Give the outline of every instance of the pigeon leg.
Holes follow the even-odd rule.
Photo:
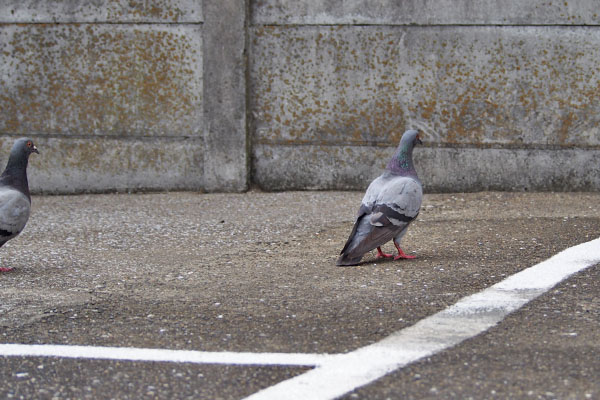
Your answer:
[[[8,272],[13,270],[13,268],[0,267],[0,272]]]
[[[383,252],[380,247],[377,247],[377,249],[378,253],[376,257],[377,259],[382,258],[392,258],[395,257],[391,254],[388,254]]]
[[[394,257],[394,260],[403,259],[415,259],[416,257],[417,256],[409,255],[405,254],[398,244],[395,239],[393,241],[395,246],[398,251],[398,255]]]

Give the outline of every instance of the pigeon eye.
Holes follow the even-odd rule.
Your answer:
[[[32,142],[30,141],[28,141],[26,145],[28,146],[26,147],[31,147],[32,146]]]

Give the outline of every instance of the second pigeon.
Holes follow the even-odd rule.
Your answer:
[[[0,176],[0,247],[13,238],[20,234],[27,222],[30,214],[31,200],[27,177],[27,167],[30,154],[35,153],[39,153],[32,140],[28,138],[23,138],[17,140],[12,147],[6,168]],[[12,270],[12,268],[6,267],[0,267],[0,272],[6,272]]]
[[[422,143],[417,130],[408,130],[403,134],[399,145],[383,174],[371,182],[362,201],[354,227],[337,261],[338,266],[358,265],[364,254],[376,248],[378,252],[377,258],[415,258],[415,256],[406,255],[400,247],[400,242],[410,224],[418,216],[423,196],[421,183],[414,168],[412,156],[414,146]],[[392,239],[398,253],[395,257],[382,251],[381,246]]]

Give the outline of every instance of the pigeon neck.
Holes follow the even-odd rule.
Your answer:
[[[410,146],[404,145],[406,146],[400,146],[392,158],[387,165],[387,169],[391,172],[397,175],[406,176],[410,176],[417,177],[416,171],[414,168],[412,157],[412,152],[413,148]]]
[[[26,172],[28,164],[28,158],[25,156],[20,154],[16,155],[11,153],[6,167],[2,175],[3,181],[7,184],[17,189],[25,194],[29,199],[30,195],[28,185],[28,181]]]

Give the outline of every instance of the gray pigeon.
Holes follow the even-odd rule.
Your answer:
[[[39,153],[32,140],[28,138],[21,138],[16,141],[13,146],[5,170],[0,176],[0,247],[10,240],[18,235],[24,228],[30,216],[31,199],[28,184],[27,175],[26,171],[29,157],[31,153]],[[6,272],[13,269],[9,268],[0,267],[0,272]]]
[[[394,260],[405,258],[415,258],[404,253],[400,247],[400,242],[410,224],[418,215],[422,200],[422,186],[413,165],[412,153],[415,145],[422,143],[417,130],[408,130],[403,135],[399,145],[383,174],[371,182],[362,201],[354,227],[337,261],[337,266],[346,266],[358,264],[365,253],[377,248],[378,253],[377,258],[394,258]],[[380,246],[392,239],[398,252],[398,256],[383,253]]]

